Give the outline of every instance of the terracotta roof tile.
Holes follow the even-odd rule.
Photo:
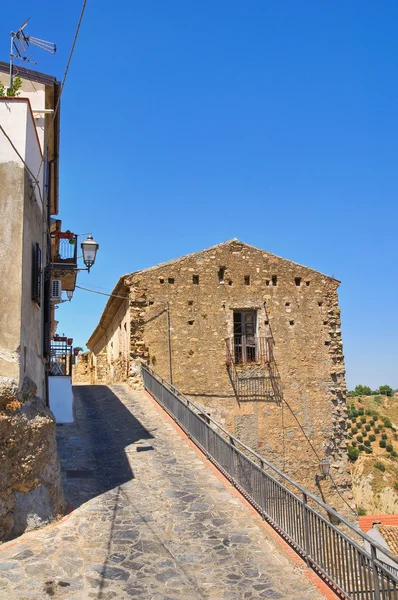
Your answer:
[[[398,514],[389,515],[383,514],[372,514],[374,515],[359,516],[359,524],[362,531],[367,532],[371,529],[375,521],[380,521],[382,525],[391,525],[398,526]]]
[[[398,526],[394,525],[379,525],[378,528],[381,534],[387,543],[389,548],[394,554],[398,555]]]

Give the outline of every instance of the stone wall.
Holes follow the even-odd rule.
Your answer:
[[[246,443],[312,490],[323,493],[327,501],[340,509],[347,509],[329,482],[321,482],[322,490],[315,487],[315,474],[320,471],[315,452],[321,457],[328,455],[332,463],[331,473],[342,494],[351,502],[351,485],[346,456],[346,436],[345,375],[336,280],[310,269],[234,240],[230,242],[126,277],[126,282],[130,287],[130,381],[137,386],[140,361],[144,360],[166,379],[170,379],[169,334],[171,349],[172,377],[175,386],[202,405],[207,412]],[[282,404],[264,400],[243,401],[236,397],[226,365],[226,338],[233,336],[233,310],[254,309],[257,315],[257,334],[262,338],[274,337],[274,352],[282,383],[284,400]]]
[[[91,363],[91,354],[88,352],[79,354],[76,358],[75,363],[72,368],[72,380],[73,384],[78,383],[87,383],[89,384],[94,382],[92,374],[93,369]]]
[[[56,443],[56,426],[54,417],[41,399],[36,396],[36,386],[27,377],[19,393],[16,386],[7,385],[7,392],[4,382],[0,393],[0,542],[13,538],[27,530],[35,528],[47,523],[63,513],[64,509],[64,501],[60,475],[60,468]]]
[[[42,348],[43,315],[42,310],[43,298],[36,302],[32,300],[32,283],[33,249],[38,242],[42,250],[42,266],[46,261],[42,233],[42,211],[34,194],[27,174],[22,165],[18,165],[13,155],[7,163],[3,145],[0,151],[0,347],[0,541],[14,537],[26,530],[36,527],[53,519],[62,512],[64,506],[56,441],[56,430],[54,417],[43,401],[45,394],[45,372]],[[25,138],[25,145],[21,150],[33,171],[36,167],[29,161],[33,158],[41,160],[40,147],[32,145],[32,141],[26,133],[25,137],[13,136],[19,143]],[[26,123],[16,117],[13,123],[19,128],[27,127]],[[34,127],[33,116],[29,126]]]

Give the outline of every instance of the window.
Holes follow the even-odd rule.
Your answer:
[[[168,282],[169,284],[173,284],[175,283],[175,279],[171,277],[168,278]]]
[[[32,249],[32,299],[39,307],[41,302],[41,251],[40,246],[37,242]]]
[[[252,362],[256,362],[258,353],[257,343],[258,339],[256,335],[257,329],[257,310],[235,310],[233,314],[234,342],[234,352],[235,364]]]
[[[244,285],[250,286],[250,275],[246,275],[245,277],[244,275]]]
[[[295,284],[296,286],[300,286],[301,284],[301,277],[296,277],[295,280]]]
[[[276,286],[277,284],[277,276],[275,275],[273,275],[271,280],[272,282],[272,286]]]
[[[160,284],[164,284],[164,278],[159,278],[159,282]]]
[[[197,275],[193,275],[193,284],[198,285],[199,283],[199,276]]]
[[[220,284],[224,282],[224,279],[226,268],[225,266],[221,266],[219,269],[218,274],[218,280]]]

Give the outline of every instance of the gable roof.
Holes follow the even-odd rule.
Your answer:
[[[191,253],[156,265],[132,272],[124,276],[127,278],[138,274],[156,270],[180,263],[195,256],[216,250],[223,247],[231,245],[235,243],[260,252],[269,257],[293,264],[324,276],[339,283],[342,283],[335,278],[320,272],[312,268],[279,256],[259,248],[255,246],[241,241],[236,238],[232,239],[201,250]]]
[[[234,244],[238,244],[258,251],[270,257],[274,257],[286,262],[288,262],[322,275],[338,283],[341,283],[334,278],[323,274],[313,269],[268,252],[249,244],[240,241],[236,238],[212,246],[203,250],[197,251],[163,263],[129,273],[120,277],[106,304],[98,324],[86,344],[89,349],[92,350],[104,334],[120,307],[122,303],[128,296],[128,292],[125,285],[132,276],[157,270],[173,265],[177,265],[190,258]]]

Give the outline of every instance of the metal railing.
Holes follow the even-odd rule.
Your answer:
[[[226,339],[227,353],[227,363],[230,364],[231,362],[236,365],[244,364],[269,362],[270,355],[269,340],[272,338],[261,337],[254,335],[245,335],[237,335]]]
[[[272,337],[265,337],[242,335],[226,339],[226,363],[234,390],[238,401],[255,401],[259,399],[280,403],[282,399],[282,391],[280,383],[280,377],[274,356],[273,349],[274,342]]]
[[[142,370],[145,388],[187,433],[192,440],[204,451],[206,455],[243,494],[260,513],[282,534],[313,569],[322,575],[349,600],[398,600],[398,577],[392,572],[391,567],[383,562],[383,558],[388,558],[398,565],[398,558],[388,550],[377,543],[344,517],[233,436],[209,416],[205,415],[204,411],[144,364]],[[365,542],[369,543],[370,553],[363,547]],[[339,523],[343,530],[333,523]]]
[[[67,338],[59,338],[50,343],[50,356],[48,366],[49,375],[54,376],[72,376],[72,371],[73,358],[72,353],[73,349],[71,344],[68,344]]]
[[[55,232],[52,237],[54,238],[52,253],[52,263],[59,265],[63,265],[68,266],[77,264],[77,238],[78,236],[70,232]]]

